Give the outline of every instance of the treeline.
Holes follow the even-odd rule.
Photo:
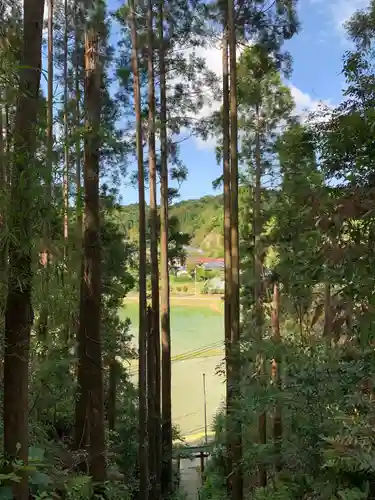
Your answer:
[[[189,236],[187,243],[196,248],[200,248],[205,251],[208,255],[215,254],[219,256],[223,255],[223,202],[221,194],[216,196],[208,196],[195,200],[177,201],[170,206],[169,213],[173,223],[177,230],[182,232]],[[138,204],[122,206],[119,212],[119,220],[128,230],[130,239],[136,239],[139,231],[138,218]],[[214,244],[210,247],[210,236]]]
[[[173,227],[178,231],[182,232],[190,238],[185,240],[192,248],[201,249],[207,256],[218,257],[224,257],[223,205],[223,195],[218,195],[204,196],[203,198],[175,201],[170,207],[169,212]],[[135,241],[138,235],[139,228],[138,219],[138,204],[123,205],[118,213],[119,224],[126,228],[129,236],[130,240]],[[245,194],[248,189],[245,179],[242,179],[244,185],[239,187],[241,195],[239,199],[242,207],[242,201],[246,198]],[[276,192],[271,189],[264,189],[271,204],[276,197]]]

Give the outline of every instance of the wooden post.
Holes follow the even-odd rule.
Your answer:
[[[201,476],[201,480],[203,486],[204,480],[204,466],[205,468],[204,459],[205,455],[203,451],[201,451],[200,454],[200,460]]]

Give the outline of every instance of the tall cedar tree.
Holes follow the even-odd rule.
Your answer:
[[[94,18],[86,25],[84,34],[85,48],[85,116],[84,161],[84,225],[80,298],[79,325],[79,369],[78,374],[79,388],[86,405],[87,422],[81,415],[79,424],[88,424],[89,458],[89,472],[95,482],[104,483],[106,476],[103,391],[103,378],[101,344],[101,257],[100,234],[99,173],[100,149],[101,81],[101,64],[99,52],[100,28],[100,22]],[[91,3],[89,12],[93,13],[95,5]],[[79,429],[84,435],[84,428]]]
[[[82,60],[80,23],[81,21],[81,8],[79,0],[75,0],[74,8],[75,20],[74,49],[75,54],[74,75],[74,91],[75,95],[74,118],[75,140],[75,150],[74,154],[75,158],[75,178],[76,198],[75,202],[76,208],[76,233],[75,238],[78,247],[81,240],[82,232],[82,217],[81,194],[81,140],[80,129],[81,121],[80,117],[81,113],[80,104],[81,95],[80,82],[80,77],[83,64]]]
[[[15,120],[14,151],[8,223],[9,231],[13,235],[9,243],[9,272],[8,291],[5,314],[4,390],[4,409],[3,413],[4,443],[4,454],[9,460],[20,459],[27,465],[28,459],[28,376],[30,333],[33,320],[33,313],[31,301],[32,283],[31,250],[31,222],[30,218],[32,197],[33,167],[35,161],[36,131],[35,126],[37,115],[41,69],[41,55],[44,0],[24,0],[23,37],[22,57],[19,72],[19,94]],[[15,485],[13,495],[16,500],[28,500],[28,484],[27,477],[23,477],[20,483]]]
[[[147,361],[147,339],[146,322],[147,309],[146,266],[147,266],[146,255],[146,229],[145,196],[143,154],[142,131],[141,96],[138,57],[138,51],[137,28],[134,3],[134,0],[130,4],[130,15],[132,46],[132,61],[134,102],[136,121],[136,141],[138,172],[139,224],[139,364],[138,368],[139,413],[139,447],[138,456],[139,478],[139,498],[147,500],[148,496],[148,469],[147,446]]]
[[[167,127],[167,110],[165,44],[163,27],[164,19],[164,0],[159,0],[159,57],[160,79],[160,153],[161,169],[160,180],[161,190],[160,239],[161,275],[161,323],[162,345],[162,457],[163,461],[162,474],[162,491],[164,498],[171,494],[172,486],[172,419],[171,396],[171,343],[170,320],[170,300],[168,254],[169,231],[168,218],[168,203],[169,199],[168,184]]]
[[[53,42],[53,34],[54,0],[49,0],[48,5],[48,66],[47,89],[47,127],[46,140],[47,150],[44,180],[45,186],[45,207],[43,219],[43,249],[41,257],[41,262],[43,266],[42,281],[42,289],[43,303],[41,308],[38,326],[38,335],[39,339],[43,345],[43,354],[46,354],[46,348],[49,312],[48,307],[50,272],[50,255],[49,248],[51,244],[50,223],[50,208],[52,200],[52,166],[53,144],[53,81],[54,77]]]
[[[224,217],[224,256],[225,278],[225,293],[224,318],[225,338],[226,360],[226,390],[227,412],[227,478],[228,493],[230,493],[231,487],[232,453],[232,438],[230,430],[231,412],[233,408],[232,385],[233,385],[232,376],[231,326],[231,264],[231,204],[230,181],[230,155],[229,102],[229,79],[228,56],[228,21],[227,8],[224,9],[224,26],[222,56],[223,74],[223,157]]]
[[[4,131],[5,122],[4,124],[4,107],[2,101],[2,95],[0,92],[0,191],[3,200],[6,200],[7,186],[6,163],[6,157]],[[6,284],[7,252],[6,245],[2,245],[0,252],[0,313],[2,317],[0,321],[1,327],[0,334],[3,334],[3,327],[4,325],[3,320],[6,292]],[[0,230],[4,228],[6,218],[5,203],[1,205],[0,220]]]
[[[64,161],[63,184],[63,195],[64,213],[63,226],[64,248],[64,258],[66,262],[68,251],[69,221],[69,153],[68,120],[68,32],[69,28],[68,9],[68,0],[64,0],[64,18],[65,22],[64,29],[64,49],[63,47],[64,54],[63,67],[64,89]]]
[[[238,218],[238,131],[237,108],[237,86],[235,9],[234,0],[228,0],[228,34],[230,70],[230,132],[231,204],[231,351],[232,391],[234,400],[238,400],[240,385],[240,369],[238,357],[240,334],[240,306],[239,293],[240,289],[239,278],[239,241]],[[231,486],[232,500],[243,500],[243,479],[241,466],[242,456],[242,439],[241,422],[237,419],[234,423],[233,441],[231,443],[231,452],[233,475]],[[234,360],[233,352],[237,353]]]
[[[157,203],[156,193],[157,187],[157,179],[155,137],[155,95],[154,72],[154,45],[153,24],[154,20],[153,9],[153,0],[149,0],[148,5],[147,25],[148,37],[148,107],[149,111],[148,124],[149,183],[150,189],[150,244],[151,266],[152,311],[151,322],[149,326],[148,353],[149,358],[148,369],[149,392],[148,397],[148,413],[149,427],[148,431],[149,441],[149,454],[150,494],[153,499],[158,500],[160,493],[161,442],[160,429],[160,343],[159,281],[157,232],[158,228]]]

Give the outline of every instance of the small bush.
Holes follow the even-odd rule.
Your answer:
[[[188,292],[188,287],[186,284],[184,287],[183,285],[183,290],[185,293]]]

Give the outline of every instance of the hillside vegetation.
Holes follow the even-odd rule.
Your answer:
[[[223,199],[221,195],[219,196],[207,196],[197,199],[181,201],[172,205],[170,209],[170,216],[178,218],[180,231],[191,235],[191,246],[202,249],[207,255],[219,257],[223,255],[223,211],[222,207]],[[130,239],[135,241],[138,237],[138,205],[136,204],[122,206],[119,217],[121,223],[126,229]]]

